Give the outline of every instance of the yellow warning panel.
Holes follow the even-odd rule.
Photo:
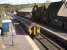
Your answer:
[[[34,35],[36,35],[36,27],[34,25],[34,29],[33,32],[34,30]]]
[[[40,30],[40,26],[38,25],[36,25],[37,29],[37,33],[41,33]]]
[[[33,25],[29,26],[29,33],[32,34],[33,33],[35,35],[39,33],[41,33],[40,30],[40,26],[38,25],[31,26]],[[32,29],[33,29],[33,30],[32,31]]]

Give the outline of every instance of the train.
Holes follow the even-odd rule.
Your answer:
[[[44,3],[44,5],[39,7],[39,6],[35,4],[33,8],[32,7],[32,12],[18,12],[17,13],[18,16],[21,16],[28,19],[33,20],[31,21],[36,22],[40,24],[48,25],[52,27],[64,30],[67,30],[67,25],[66,27],[67,23],[67,17],[63,16],[58,16],[58,13],[63,5],[64,4],[66,6],[66,3],[62,1],[58,1],[60,2],[54,2],[48,3]],[[29,14],[32,13],[31,17],[29,18],[24,16],[27,14]],[[65,8],[66,10],[67,7]]]
[[[44,3],[44,6],[39,7],[36,5],[34,5],[32,12],[32,20],[36,22],[43,23],[55,28],[66,30],[67,30],[67,25],[66,27],[67,23],[66,20],[67,22],[67,17],[63,16],[59,16],[57,15],[60,10],[61,7],[62,9],[63,3],[66,7],[66,4],[62,1],[57,2],[47,3],[50,4],[46,6],[48,6],[47,9]]]

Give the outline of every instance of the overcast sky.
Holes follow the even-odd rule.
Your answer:
[[[62,1],[60,0],[0,0],[0,4],[6,3],[13,4],[22,4],[33,3],[43,3],[49,1],[49,2],[53,2]]]

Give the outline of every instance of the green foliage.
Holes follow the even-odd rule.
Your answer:
[[[16,5],[4,4],[0,4],[0,13],[4,11],[7,12],[9,12],[22,9],[24,8],[28,8],[31,7],[31,8],[35,5],[33,4],[26,4]],[[41,6],[42,5],[44,4],[42,3],[37,3],[37,5]]]

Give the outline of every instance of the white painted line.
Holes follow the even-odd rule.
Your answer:
[[[44,27],[39,25],[39,26],[45,30],[50,32],[55,35],[67,41],[67,38],[66,38],[60,34],[53,31]]]
[[[33,49],[34,50],[40,50],[33,40],[27,35],[25,35],[26,38],[29,42]]]
[[[1,34],[1,28],[0,30],[0,36]]]

